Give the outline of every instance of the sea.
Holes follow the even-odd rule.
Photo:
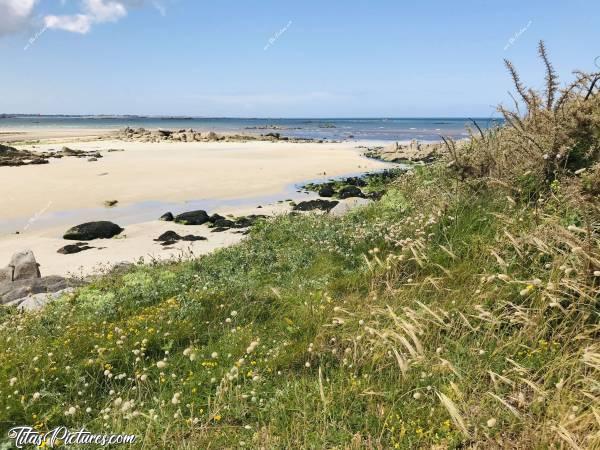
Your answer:
[[[474,127],[473,121],[482,129],[502,125],[502,120],[495,118],[217,118],[195,117],[120,116],[12,115],[2,114],[0,118],[0,132],[36,128],[58,129],[95,128],[118,129],[123,127],[158,129],[193,129],[199,131],[212,131],[224,133],[238,133],[261,134],[276,132],[283,136],[324,140],[355,140],[406,141],[410,140],[431,141],[439,141],[441,136],[459,139],[468,136],[467,126]]]

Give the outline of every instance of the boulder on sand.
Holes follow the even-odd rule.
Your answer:
[[[319,199],[315,199],[317,200],[304,201],[297,204],[293,209],[295,211],[309,211],[316,210],[329,211],[339,203],[338,201],[331,201]]]
[[[159,220],[166,221],[173,221],[174,219],[174,217],[172,213],[170,212],[168,212],[164,214],[159,218]]]
[[[186,225],[201,225],[209,221],[209,217],[205,210],[198,210],[196,211],[192,211],[184,213],[177,215],[174,219],[175,222],[180,223]]]
[[[97,239],[109,239],[119,234],[124,230],[121,227],[109,221],[99,221],[95,222],[90,222],[78,225],[70,229],[64,234],[63,239],[70,240],[87,241]]]
[[[13,270],[12,281],[28,279],[35,279],[41,277],[39,266],[32,251],[27,249],[26,251],[15,253],[12,257],[9,265]]]
[[[69,244],[57,250],[57,253],[64,254],[73,254],[77,253],[94,248],[94,247],[89,246],[85,243],[83,242],[79,242],[75,244]]]

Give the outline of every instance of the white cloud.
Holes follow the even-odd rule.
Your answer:
[[[28,25],[30,19],[37,1],[38,0],[0,0],[0,35],[8,34],[18,31]]]
[[[136,8],[151,5],[162,15],[166,14],[165,0],[79,0],[75,3],[79,6],[79,10],[72,14],[48,14],[43,17],[35,16],[36,6],[41,3],[40,0],[0,0],[0,36],[21,31],[25,29],[35,29],[40,27],[39,20],[43,21],[44,29],[62,30],[75,33],[84,34],[88,33],[95,24],[111,22],[116,22],[127,16],[129,8]],[[67,0],[61,0],[60,5],[65,6]]]
[[[76,15],[60,15],[62,16],[49,15],[44,17],[45,26],[50,29],[58,29],[77,33],[84,34],[90,31],[92,23],[92,20],[90,16],[82,14],[78,14]]]
[[[127,10],[122,2],[110,0],[83,0],[83,9],[84,13],[73,15],[47,15],[44,19],[45,26],[51,29],[56,29],[83,34],[88,33],[91,29],[92,25],[96,23],[111,22],[116,22],[127,15]]]
[[[84,5],[85,10],[87,10],[89,16],[90,16],[97,22],[112,22],[117,21],[127,15],[127,11],[125,7],[122,3],[116,1],[96,0],[85,0]]]

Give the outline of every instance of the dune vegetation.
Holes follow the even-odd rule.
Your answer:
[[[427,166],[417,166],[395,180],[387,180],[384,198],[339,218],[319,214],[285,215],[260,223],[241,244],[186,262],[137,266],[126,273],[107,275],[55,302],[39,313],[21,314],[7,307],[0,312],[0,425],[3,437],[11,426],[30,424],[43,431],[61,425],[100,432],[138,435],[133,448],[197,449],[202,448],[523,448],[600,448],[600,209],[600,115],[599,74],[575,73],[575,82],[561,89],[542,43],[539,51],[548,73],[544,93],[525,88],[512,65],[507,62],[518,96],[512,109],[500,107],[506,119],[504,126],[485,131],[475,128],[468,142],[459,146],[447,139],[447,159]]]

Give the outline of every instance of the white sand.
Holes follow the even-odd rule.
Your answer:
[[[231,232],[211,233],[206,226],[185,226],[148,219],[136,221],[135,216],[119,221],[121,211],[131,213],[144,201],[181,202],[194,200],[247,199],[251,202],[243,206],[236,204],[218,206],[208,212],[244,214],[279,212],[290,208],[274,202],[275,197],[302,199],[306,194],[289,194],[289,184],[317,178],[325,178],[384,168],[390,165],[362,157],[355,143],[330,144],[253,142],[243,143],[206,142],[186,143],[147,143],[99,140],[91,140],[70,146],[77,149],[101,151],[104,157],[95,162],[77,158],[52,159],[50,164],[36,166],[0,167],[0,215],[5,227],[0,226],[0,266],[4,266],[14,252],[26,249],[34,250],[43,274],[92,273],[101,264],[112,264],[122,261],[134,261],[143,256],[146,260],[176,256],[189,247],[196,255],[239,241],[244,236]],[[108,218],[126,229],[119,238],[92,241],[91,246],[107,248],[90,250],[71,255],[57,254],[57,249],[71,242],[62,239],[62,235],[70,226],[90,220],[99,220],[105,200],[119,200],[118,207],[106,211]],[[172,250],[167,250],[152,240],[170,228],[182,235],[193,234],[209,237],[207,241],[177,243]],[[257,201],[252,203],[254,197],[272,196],[271,205],[261,202],[266,207],[256,210]],[[54,140],[50,143],[36,145],[35,150],[60,149],[60,142]],[[65,223],[69,216],[75,210],[77,220],[73,223]],[[105,152],[109,148],[124,149],[124,152]],[[179,211],[192,209],[180,204]]]

